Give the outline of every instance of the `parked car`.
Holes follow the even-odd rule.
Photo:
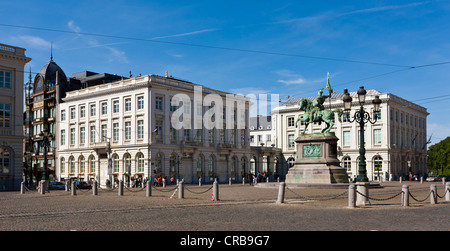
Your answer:
[[[438,181],[437,180],[438,176],[436,175],[431,175],[427,177],[426,180],[428,182]]]
[[[442,175],[439,175],[436,179],[436,181],[442,181],[442,180],[445,176],[445,180],[448,181],[449,181],[450,175],[446,176]]]
[[[52,181],[54,182],[50,182],[49,187],[49,189],[54,190],[64,190],[65,188],[65,184],[61,182],[60,182]]]
[[[76,185],[77,189],[90,189],[92,188],[91,184],[88,183],[84,181],[79,181],[75,183],[77,184]]]

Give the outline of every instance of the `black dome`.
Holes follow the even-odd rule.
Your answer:
[[[56,84],[56,75],[58,72],[58,80],[60,85],[67,85],[67,78],[63,70],[51,59],[40,71],[39,74],[43,79],[44,84],[45,83],[49,83]]]

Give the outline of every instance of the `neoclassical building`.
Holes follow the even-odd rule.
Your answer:
[[[18,190],[23,179],[22,175],[23,147],[23,117],[24,95],[24,67],[31,59],[25,55],[26,49],[14,46],[4,44],[0,44],[0,191],[9,190]]]
[[[240,182],[243,174],[249,171],[250,150],[248,121],[249,105],[249,98],[219,91],[167,76],[145,75],[84,88],[66,93],[57,109],[57,128],[56,175],[59,180],[67,179],[98,180],[103,187],[109,181],[123,180],[129,184],[131,177],[146,179],[150,177],[171,177],[182,179],[189,183],[197,183],[200,176],[203,182],[210,182],[217,177],[222,183],[230,178]]]
[[[375,90],[368,90],[364,108],[373,117],[379,118],[375,124],[365,123],[365,143],[368,180],[395,180],[401,176],[422,175],[427,173],[426,157],[427,153],[426,140],[426,121],[428,114],[427,109],[390,93],[381,93]],[[302,98],[294,98],[272,110],[272,140],[276,147],[281,149],[289,167],[293,165],[296,157],[295,146],[295,139],[305,127],[299,121],[298,128],[294,127],[297,120],[304,112],[299,110],[299,103]],[[331,131],[339,138],[338,145],[338,157],[341,161],[341,166],[345,168],[350,177],[354,177],[358,174],[359,152],[359,124],[348,122],[348,117],[344,114],[340,123],[337,118]],[[343,109],[342,93],[332,95],[331,100],[327,99],[324,103],[325,109]],[[382,101],[380,113],[374,113],[371,101],[378,95]],[[356,92],[351,92],[353,103],[350,115],[353,116],[354,112],[360,108]],[[313,124],[309,126],[306,133],[320,133],[324,125]],[[312,101],[314,97],[307,97]]]

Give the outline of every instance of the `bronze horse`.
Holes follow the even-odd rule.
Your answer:
[[[338,114],[338,119],[341,123],[341,117],[343,113],[342,109],[326,110],[321,110],[318,108],[312,106],[312,102],[308,99],[302,99],[300,103],[299,111],[300,110],[305,112],[302,117],[298,118],[295,124],[296,128],[298,125],[298,121],[305,122],[305,127],[301,134],[304,134],[310,122],[310,121],[315,122],[319,122],[320,125],[322,121],[326,123],[326,127],[320,133],[325,133],[329,132],[334,124],[335,115],[334,114],[336,111]],[[310,117],[312,113],[313,115],[312,120]]]

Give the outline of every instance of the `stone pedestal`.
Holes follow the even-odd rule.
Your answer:
[[[296,160],[293,167],[289,169],[286,179],[286,183],[296,184],[324,184],[345,183],[349,183],[348,179],[348,175],[345,169],[340,166],[340,162],[337,158],[337,141],[339,140],[334,133],[322,133],[320,134],[305,134],[301,135],[295,140],[296,144]]]

